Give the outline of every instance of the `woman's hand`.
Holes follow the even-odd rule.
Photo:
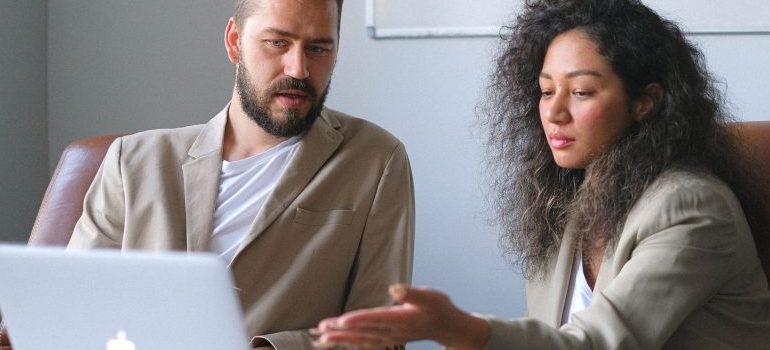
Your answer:
[[[425,288],[413,288],[402,284],[390,286],[389,292],[398,305],[353,311],[340,316],[321,321],[316,331],[318,346],[351,345],[369,347],[380,347],[420,340],[433,340],[451,348],[462,349],[482,349],[486,343],[490,332],[487,322],[464,312],[456,307],[445,294]]]

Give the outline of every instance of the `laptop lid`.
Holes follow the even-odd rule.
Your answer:
[[[66,251],[62,249],[0,245],[0,308],[15,350],[66,349],[111,350],[162,350],[177,349],[194,350],[227,349],[248,349],[248,340],[230,273],[223,261],[214,255],[202,253],[173,253],[121,252],[114,250],[88,251]]]

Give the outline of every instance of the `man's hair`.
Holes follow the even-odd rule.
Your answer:
[[[235,0],[234,18],[237,26],[240,29],[246,18],[252,14],[254,10],[255,3],[262,0]],[[339,33],[341,19],[341,15],[343,3],[344,0],[336,0],[338,8],[338,18],[337,29]]]
[[[637,0],[527,0],[524,11],[503,38],[503,48],[488,87],[490,97],[479,105],[479,112],[489,133],[491,183],[494,196],[495,218],[504,230],[501,243],[514,262],[519,263],[528,278],[545,276],[549,259],[557,250],[568,221],[575,223],[581,244],[604,241],[609,248],[614,245],[630,209],[655,178],[665,170],[678,167],[692,170],[705,169],[725,180],[740,198],[750,222],[748,195],[741,185],[741,176],[731,154],[733,146],[724,123],[730,119],[722,107],[722,98],[706,68],[702,53],[687,40],[676,24],[663,18]],[[573,29],[579,30],[596,44],[601,55],[620,78],[629,102],[643,95],[646,85],[656,83],[663,87],[663,96],[654,110],[643,120],[631,126],[623,136],[594,159],[587,169],[567,169],[557,166],[550,151],[539,116],[540,87],[538,81],[548,47],[557,35]]]

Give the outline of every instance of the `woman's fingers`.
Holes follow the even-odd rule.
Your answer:
[[[396,306],[375,308],[355,311],[347,313],[337,318],[335,325],[339,328],[355,327],[361,324],[373,324],[378,323],[394,325],[410,321],[414,318],[416,311],[414,307],[407,305],[398,305]]]
[[[332,318],[327,318],[321,321],[315,329],[311,329],[310,333],[314,335],[319,335],[324,332],[333,330],[339,328],[338,324],[339,320],[339,317],[330,317]]]
[[[337,318],[326,319],[320,323],[318,329],[311,332],[318,337],[319,344],[355,344],[361,346],[384,346],[409,342],[415,340],[423,339],[420,322],[415,322],[414,316],[410,316],[398,309],[404,307],[396,306],[391,308],[350,313]]]
[[[326,319],[320,322],[317,331],[319,344],[351,344],[367,346],[384,346],[418,340],[429,339],[439,340],[445,338],[445,333],[456,328],[448,325],[462,312],[454,306],[445,294],[428,288],[415,288],[402,284],[390,286],[389,292],[398,305],[353,311],[338,317]]]
[[[449,298],[445,294],[429,288],[423,287],[417,288],[402,284],[396,284],[389,287],[389,292],[391,296],[396,302],[404,304],[408,303],[420,306],[429,306],[449,302]]]
[[[382,347],[400,343],[402,342],[393,338],[398,334],[387,328],[383,328],[376,325],[373,327],[365,327],[349,329],[331,330],[326,331],[320,334],[316,341],[316,346],[323,347],[328,347],[336,345],[352,345],[368,347]]]
[[[396,322],[381,321],[378,319],[371,321],[364,319],[355,320],[355,322],[344,322],[343,319],[348,315],[337,318],[331,318],[323,320],[316,329],[310,331],[311,335],[319,337],[326,335],[332,335],[336,338],[339,337],[358,336],[382,339],[391,338],[405,332],[401,329]],[[365,317],[369,315],[361,315]]]
[[[378,323],[387,323],[401,320],[405,317],[404,314],[403,306],[392,306],[390,307],[382,307],[352,311],[337,317],[328,318],[321,321],[318,326],[317,330],[323,332],[328,330],[343,329],[355,326],[362,323],[367,323],[371,324]]]

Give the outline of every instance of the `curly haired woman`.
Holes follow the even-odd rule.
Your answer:
[[[350,313],[319,323],[319,345],[344,344],[375,346],[429,338],[454,349],[720,349],[727,348],[754,349],[770,347],[770,292],[757,253],[744,207],[750,209],[748,194],[742,189],[719,93],[713,86],[700,52],[686,39],[680,29],[636,0],[531,0],[513,27],[490,85],[491,98],[482,109],[489,118],[490,144],[495,151],[497,207],[508,251],[521,262],[527,281],[528,317],[511,320],[468,314],[453,306],[448,297],[434,290],[397,285],[390,290],[399,305]]]

